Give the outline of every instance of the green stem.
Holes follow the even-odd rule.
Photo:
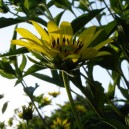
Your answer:
[[[45,3],[43,4],[42,5],[46,11],[49,17],[49,20],[54,21],[54,19],[50,11]]]
[[[71,108],[72,110],[76,121],[79,129],[83,129],[82,123],[81,122],[76,111],[75,106],[71,93],[69,85],[68,78],[67,74],[63,71],[62,70],[62,74],[64,85],[66,89],[67,94],[69,99],[70,105],[71,103]]]
[[[103,2],[110,13],[113,19],[115,19],[115,16],[113,14],[105,1],[106,0],[103,0]]]
[[[118,114],[123,121],[124,121],[125,118],[123,114],[121,114],[123,113],[119,111],[119,110],[113,103],[107,96],[108,95],[105,95],[107,99],[107,101],[111,106],[114,111]]]
[[[46,128],[47,129],[48,129],[48,126],[40,113],[35,103],[34,102],[33,98],[28,94],[27,94],[31,101],[37,112],[43,123]],[[21,83],[23,87],[23,88],[27,90],[26,83],[25,84],[24,79]]]
[[[29,129],[29,122],[30,121],[26,120],[26,129]]]

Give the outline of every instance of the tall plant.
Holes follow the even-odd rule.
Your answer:
[[[10,47],[10,51],[1,54],[0,67],[0,75],[9,79],[17,79],[15,85],[21,83],[25,92],[30,99],[32,106],[27,107],[23,107],[23,112],[22,116],[33,113],[33,108],[36,110],[46,129],[54,127],[55,126],[49,126],[46,119],[44,119],[39,110],[44,106],[43,102],[39,100],[40,96],[37,100],[33,93],[39,86],[31,87],[27,86],[27,84],[24,80],[25,76],[31,75],[42,80],[56,85],[60,87],[64,87],[66,89],[73,115],[76,122],[71,128],[76,128],[83,129],[85,126],[85,119],[79,116],[71,93],[73,92],[82,99],[84,103],[88,104],[96,115],[98,120],[105,124],[110,128],[118,129],[124,129],[128,128],[128,112],[121,111],[119,107],[119,102],[123,102],[126,106],[128,103],[128,91],[129,85],[128,80],[121,66],[124,60],[128,63],[129,59],[128,48],[129,48],[128,29],[129,25],[128,18],[128,7],[129,5],[127,0],[111,0],[108,2],[104,0],[95,1],[85,0],[66,0],[62,1],[58,0],[19,0],[21,1],[13,0],[6,0],[8,1],[0,0],[0,11],[6,15],[10,12],[14,16],[10,18],[0,17],[0,29],[12,25],[16,25]],[[107,93],[106,93],[100,81],[94,79],[93,72],[96,65],[103,67],[111,77],[112,83],[109,84]],[[25,27],[19,29],[18,24],[24,22],[32,25],[36,29],[39,34],[38,36],[32,33]],[[67,10],[76,17],[70,22],[68,21],[61,21],[61,19]],[[117,116],[115,120],[111,117],[105,115],[106,108],[110,107]],[[118,101],[115,97],[115,92],[118,88],[125,99],[120,98]],[[56,9],[62,9],[54,18],[51,10],[52,6]],[[71,88],[71,81],[78,90],[79,90],[84,97],[81,96]],[[42,70],[50,68],[51,76],[43,74]],[[112,20],[106,23],[103,23],[103,19],[109,16]],[[26,69],[26,64],[30,61],[34,64]],[[64,124],[59,118],[55,118],[55,122]],[[65,120],[66,128],[70,128],[68,120]],[[18,55],[22,56],[21,64],[19,65]],[[5,112],[7,107],[7,101],[3,107],[3,112]],[[86,24],[93,23],[97,20],[97,24],[89,26]],[[22,36],[19,40],[17,36],[18,32]],[[81,11],[81,15],[78,16],[77,11]],[[28,117],[22,117],[28,121]],[[99,8],[98,4],[103,5]],[[87,82],[84,84],[81,82],[83,81]],[[33,56],[29,56],[30,52]],[[39,103],[39,107],[35,104]],[[20,49],[17,45],[21,46]],[[123,82],[124,86],[120,83]]]

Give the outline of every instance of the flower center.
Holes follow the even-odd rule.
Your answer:
[[[63,53],[64,58],[65,57],[71,54],[78,54],[79,50],[83,47],[83,45],[82,41],[78,40],[77,41],[73,39],[70,39],[63,37],[62,42],[60,38],[55,39],[57,40],[54,39],[51,44],[51,48],[54,49],[58,50],[62,55]]]

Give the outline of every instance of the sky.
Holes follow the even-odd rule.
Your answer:
[[[0,94],[3,94],[3,92],[5,96],[4,98],[0,100],[0,106],[1,108],[4,103],[4,102],[9,101],[8,107],[6,112],[3,114],[2,114],[0,109],[0,122],[5,121],[11,116],[15,113],[12,111],[16,108],[21,107],[21,105],[28,104],[29,100],[24,93],[21,85],[14,86],[16,80],[9,80],[0,76],[0,84],[1,82],[0,89]],[[26,82],[28,86],[34,86],[36,82],[37,83],[40,85],[40,89],[39,87],[35,92],[35,94],[45,93],[46,94],[51,91],[55,90],[56,91],[60,90],[63,94],[62,94],[57,98],[59,99],[55,99],[54,102],[53,108],[56,108],[55,104],[58,103],[63,104],[65,100],[66,101],[68,100],[67,95],[65,91],[65,89],[62,89],[52,84],[44,82],[44,81],[38,79],[31,76],[27,76],[25,79]],[[12,33],[14,28],[14,26],[9,26],[11,27],[6,27],[2,29],[0,29],[0,53],[4,53],[4,52],[8,51],[10,43],[12,37]],[[106,92],[108,89],[108,84],[109,84],[111,80],[109,76],[106,71],[98,66],[95,68],[94,76],[96,80],[100,81],[103,85]],[[62,18],[62,22],[63,20],[71,22],[74,17],[71,13],[67,11],[63,16]],[[27,28],[34,32],[34,30],[32,26],[25,23],[22,23],[18,26]],[[49,108],[48,107],[44,109],[45,114],[47,112],[48,116],[50,113],[52,111],[47,109],[51,109],[52,109],[51,105]],[[55,10],[54,8],[51,8],[51,13],[54,10],[53,16],[57,14],[59,10]],[[47,73],[50,74],[49,69],[46,70],[42,72]],[[79,90],[74,87],[74,90],[77,91]],[[5,16],[0,14],[0,17]],[[117,95],[120,94],[117,90]],[[126,63],[122,65],[125,67]],[[79,12],[76,13],[80,16]],[[9,15],[6,17],[10,17],[10,15]],[[89,24],[87,25],[91,25],[93,24]],[[106,18],[105,21],[107,20]],[[109,18],[108,20],[110,21]]]

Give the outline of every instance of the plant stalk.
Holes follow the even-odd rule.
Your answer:
[[[31,101],[37,112],[43,123],[46,128],[47,129],[48,129],[48,126],[40,113],[37,107],[34,102],[33,98],[28,94],[27,94]],[[24,83],[26,82],[23,83],[23,80],[21,83],[24,89],[25,87],[26,91],[27,89]]]
[[[62,75],[65,88],[69,99],[70,105],[71,103],[71,108],[73,112],[75,119],[77,123],[78,129],[83,129],[83,127],[79,117],[78,116],[78,115],[76,111],[74,102],[72,96],[70,89],[69,82],[68,83],[68,78],[67,74],[63,71],[62,70]]]

